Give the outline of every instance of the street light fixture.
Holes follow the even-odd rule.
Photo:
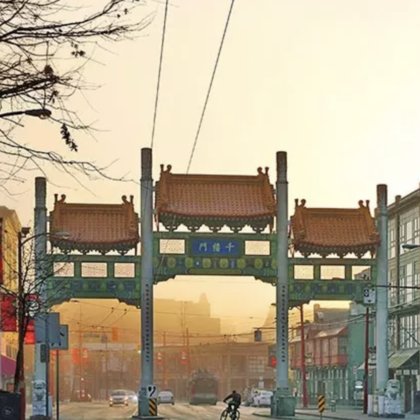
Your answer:
[[[418,244],[403,244],[400,246],[404,249],[410,250],[418,248],[420,248],[420,245]]]
[[[41,119],[46,119],[50,117],[52,113],[51,110],[44,108],[40,108],[38,109],[34,109],[15,111],[5,112],[0,114],[0,118],[7,118],[20,115],[26,115],[40,118]]]

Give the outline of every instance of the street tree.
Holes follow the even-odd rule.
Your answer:
[[[16,332],[17,350],[13,387],[13,391],[21,393],[21,410],[23,420],[25,411],[25,399],[24,350],[25,338],[29,332],[30,324],[34,328],[33,321],[38,314],[46,314],[52,305],[51,300],[39,298],[39,291],[46,289],[48,278],[54,275],[58,275],[61,271],[66,269],[65,260],[57,267],[46,258],[35,263],[34,256],[35,239],[39,235],[29,235],[30,229],[24,227],[14,235],[10,234],[10,240],[3,253],[2,266],[3,280],[0,284],[0,296],[1,308],[0,331]],[[54,293],[61,293],[57,288]],[[53,301],[56,296],[52,295]],[[10,258],[5,258],[6,254]]]
[[[60,0],[0,0],[0,182],[0,188],[7,190],[6,184],[12,182],[23,182],[27,171],[40,170],[45,173],[45,167],[49,165],[67,172],[81,172],[86,175],[106,175],[102,168],[96,166],[91,162],[66,157],[50,144],[49,148],[41,149],[33,146],[27,138],[21,138],[18,128],[25,124],[28,118],[37,118],[46,119],[57,126],[57,135],[67,146],[71,152],[77,152],[79,146],[76,140],[76,132],[91,129],[90,125],[82,120],[79,109],[73,109],[71,99],[75,93],[86,88],[88,81],[84,77],[85,69],[93,60],[93,51],[98,48],[108,48],[110,42],[133,38],[151,22],[153,16],[145,12],[145,0],[96,0],[92,2]]]

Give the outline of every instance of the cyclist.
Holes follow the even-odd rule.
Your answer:
[[[234,390],[233,389],[232,393],[225,397],[226,398],[222,401],[228,404],[228,413],[236,413],[241,403],[241,395]]]

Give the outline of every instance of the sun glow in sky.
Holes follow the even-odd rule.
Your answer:
[[[377,183],[387,183],[390,203],[397,194],[404,195],[418,188],[420,145],[420,2],[416,0],[397,1],[393,0],[236,0],[201,132],[193,158],[190,173],[238,174],[255,175],[259,166],[270,166],[271,182],[275,182],[275,160],[277,151],[288,152],[290,213],[293,214],[294,198],[306,198],[308,207],[357,207],[358,199],[371,199],[371,208],[375,207]],[[154,21],[136,40],[108,46],[109,52],[96,48],[93,61],[86,67],[85,78],[98,86],[75,99],[81,119],[92,122],[97,130],[88,135],[77,135],[80,150],[77,155],[68,153],[61,144],[57,131],[44,121],[28,120],[18,134],[38,147],[53,148],[71,158],[90,159],[104,166],[113,161],[109,174],[138,180],[140,176],[140,148],[150,146],[164,6],[164,2],[152,1],[145,6],[145,12],[157,12]],[[175,0],[170,2],[155,138],[153,147],[154,179],[159,179],[159,164],[172,164],[173,172],[185,173],[230,3],[226,0]],[[196,298],[204,290],[217,311],[225,313],[221,305],[233,304],[242,315],[251,312],[262,317],[275,296],[273,286],[245,279],[218,279],[213,282],[199,278],[188,283],[183,279],[160,284],[155,290],[158,297],[176,297],[181,289],[184,298]],[[139,212],[139,185],[135,183],[76,180],[57,172],[48,172],[48,206],[52,208],[54,193],[65,193],[69,202],[119,202],[122,194],[134,194]],[[3,196],[3,204],[16,209],[24,225],[33,221],[33,177],[40,173],[29,173],[27,184],[12,187],[15,196]],[[237,306],[231,298],[239,293],[243,296]]]

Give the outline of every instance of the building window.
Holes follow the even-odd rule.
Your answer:
[[[246,375],[246,356],[232,356],[231,359],[231,374],[235,374],[238,375],[242,374]]]
[[[398,290],[396,286],[396,270],[392,268],[389,272],[389,281],[391,286],[392,286],[389,290],[389,294],[388,292],[389,298],[390,306],[395,306],[397,303],[397,294]]]
[[[396,255],[396,244],[395,231],[394,222],[392,221],[390,221],[389,226],[390,224],[388,235],[389,244],[388,245],[388,258],[394,258]]]
[[[340,337],[339,339],[339,343],[338,354],[340,355],[347,354],[347,337]]]
[[[400,285],[401,287],[397,289],[397,292],[399,296],[399,303],[405,303],[406,301],[406,293],[407,289],[403,288],[406,286],[406,266],[402,265],[401,267],[400,265]]]
[[[256,375],[263,375],[265,370],[265,366],[267,362],[267,361],[266,357],[258,356],[249,356],[248,359],[248,364],[249,374],[253,376]]]
[[[406,266],[406,288],[407,286],[406,293],[406,303],[411,303],[413,300],[413,264],[409,262]]]
[[[416,244],[420,244],[420,218],[417,216],[416,216],[413,221],[413,235],[414,243]]]

